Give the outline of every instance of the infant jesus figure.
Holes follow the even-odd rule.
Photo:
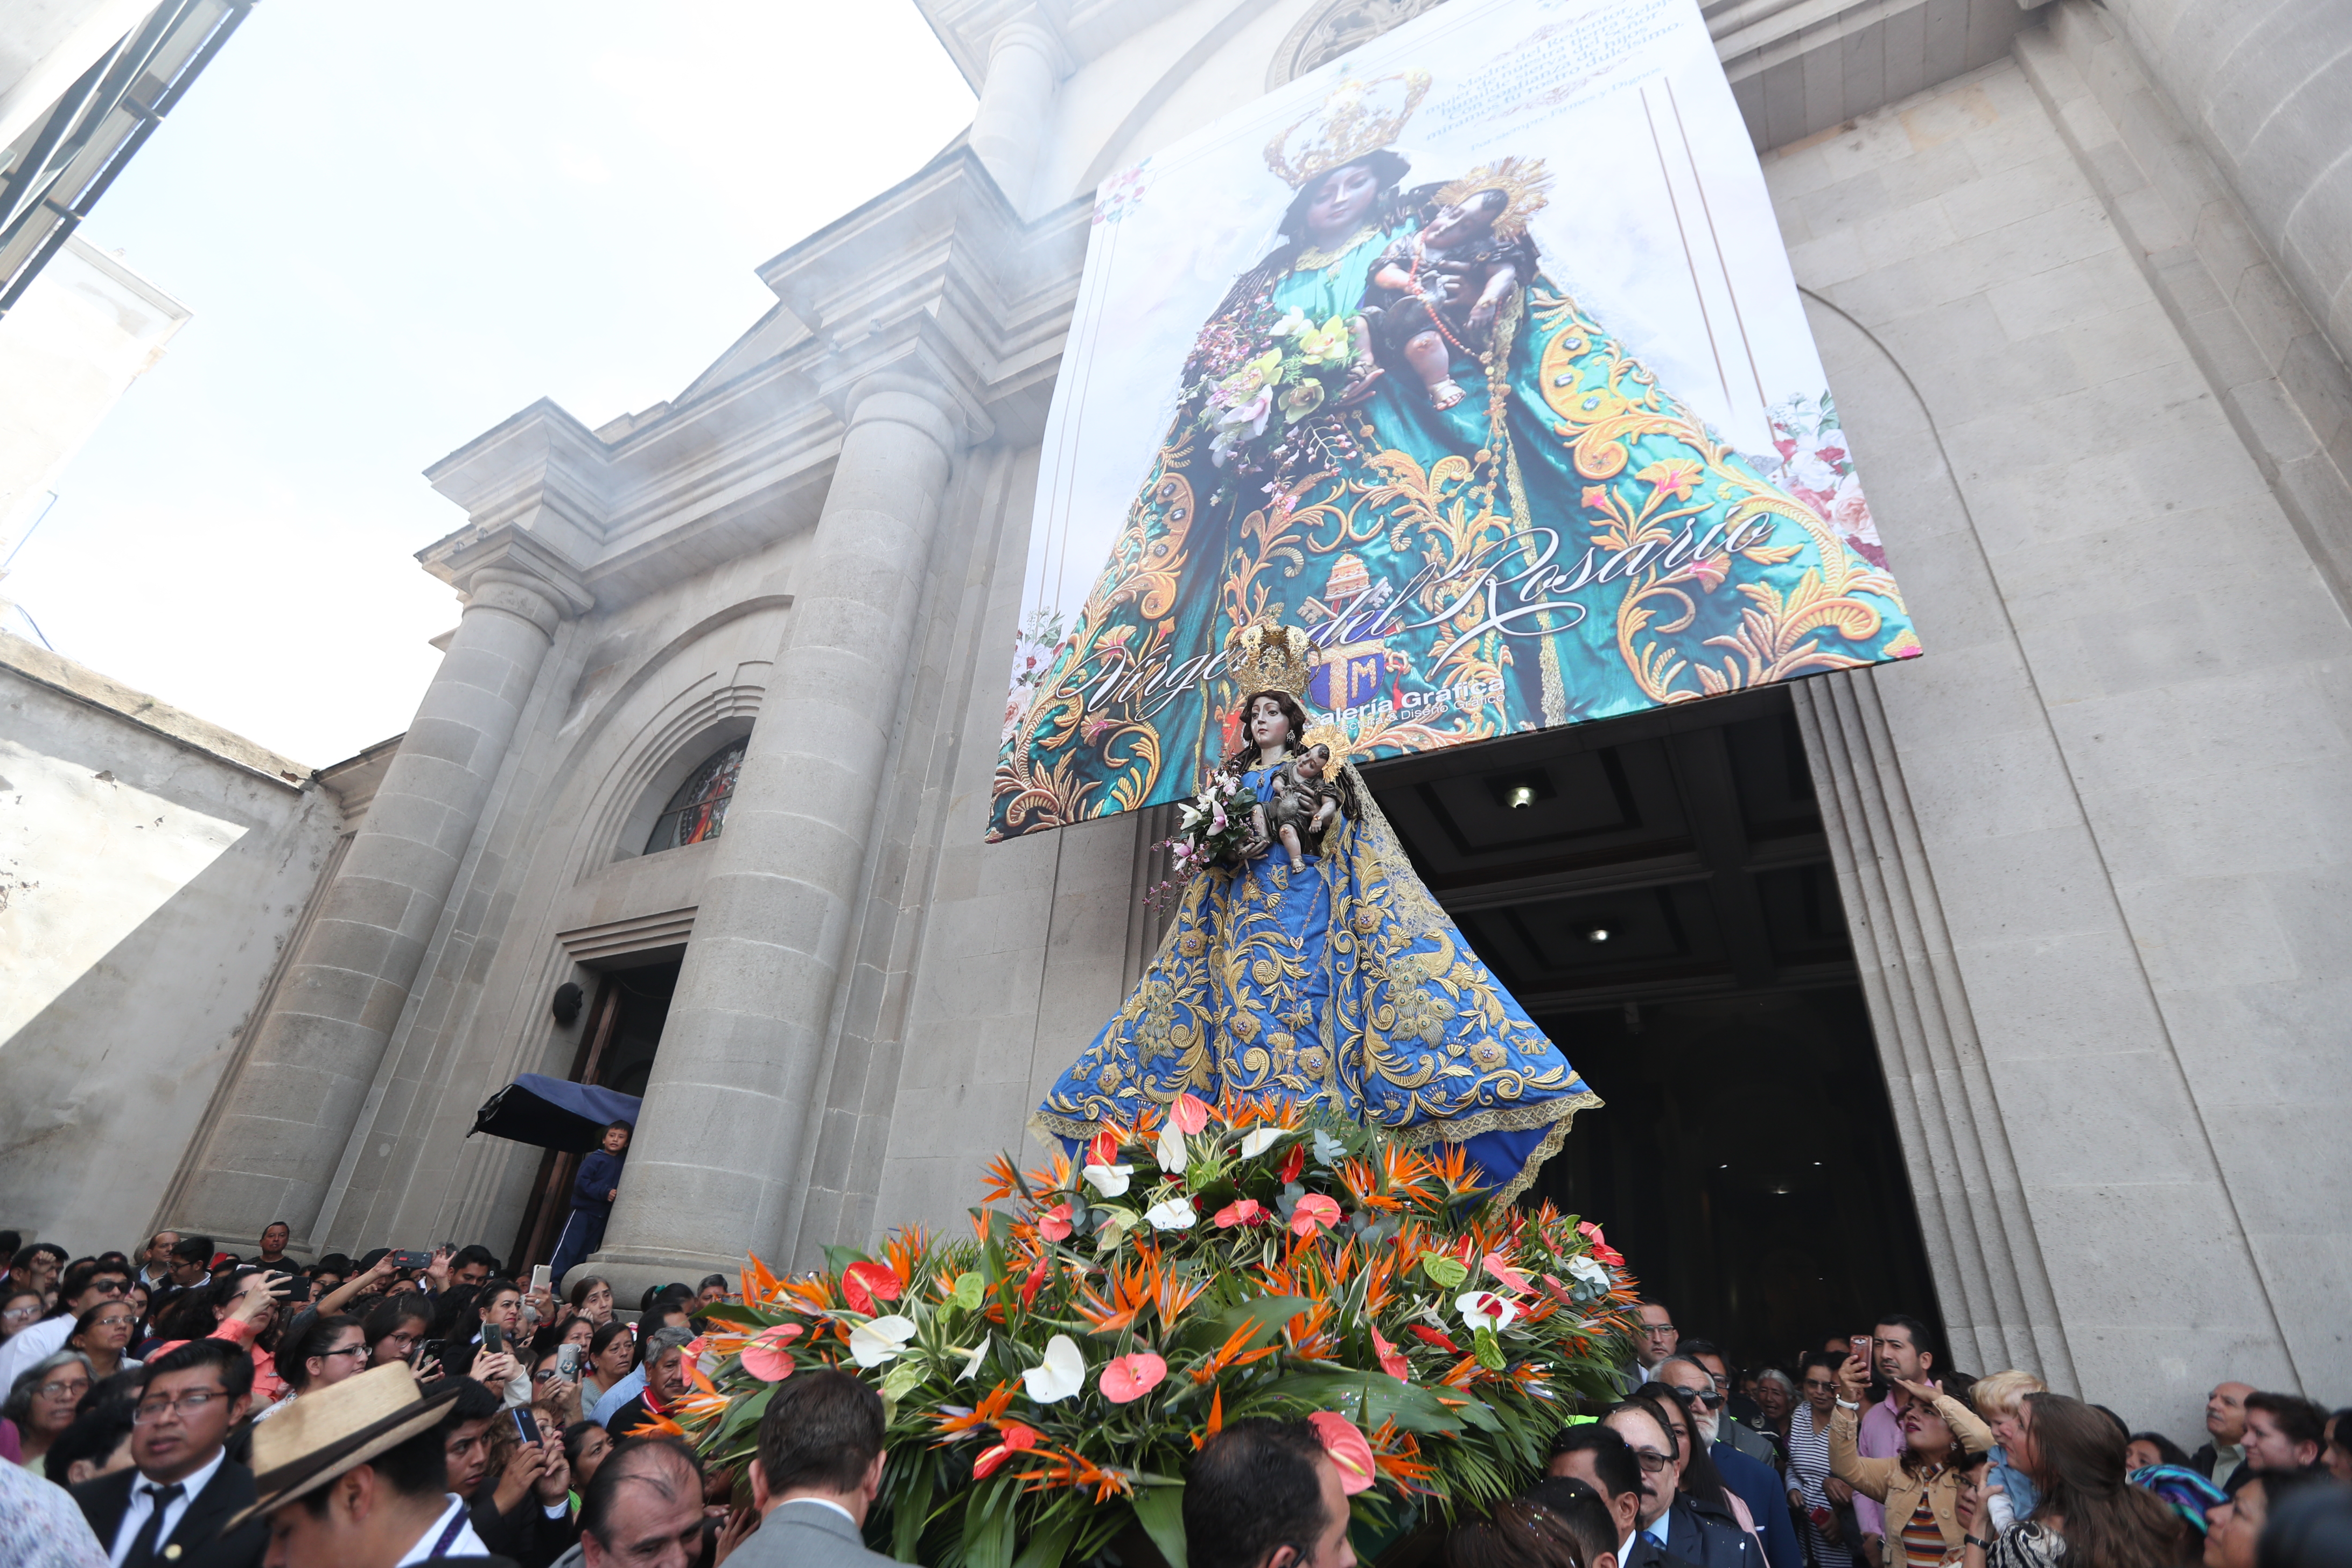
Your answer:
[[[1340,811],[1341,790],[1327,777],[1332,758],[1329,745],[1315,742],[1276,771],[1274,798],[1253,808],[1255,835],[1263,842],[1278,836],[1294,871],[1304,870],[1303,854],[1309,846],[1319,852],[1321,835]]]
[[[1489,187],[1439,207],[1418,232],[1400,238],[1373,264],[1363,308],[1376,339],[1403,358],[1423,382],[1433,407],[1442,410],[1459,405],[1466,394],[1450,374],[1454,355],[1478,358],[1490,348],[1496,312],[1535,267],[1534,247],[1516,223],[1511,195]]]

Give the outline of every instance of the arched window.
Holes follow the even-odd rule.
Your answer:
[[[644,851],[647,854],[718,838],[737,781],[748,738],[738,738],[708,758],[673,795],[654,827]]]

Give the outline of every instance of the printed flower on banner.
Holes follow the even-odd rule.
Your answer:
[[[1317,1411],[1307,1417],[1318,1438],[1341,1477],[1343,1493],[1351,1497],[1370,1488],[1377,1479],[1377,1468],[1370,1444],[1359,1428],[1342,1415],[1330,1412]]]
[[[795,1363],[788,1347],[804,1332],[803,1324],[785,1323],[767,1328],[755,1334],[740,1352],[740,1362],[743,1369],[761,1381],[770,1383],[779,1382],[790,1376],[794,1369]]]
[[[1163,1380],[1167,1373],[1167,1364],[1160,1356],[1148,1352],[1139,1352],[1115,1358],[1105,1365],[1098,1377],[1098,1385],[1105,1397],[1115,1405],[1127,1405],[1141,1397]]]
[[[1047,1342],[1042,1365],[1025,1370],[1022,1374],[1028,1398],[1040,1405],[1052,1405],[1078,1394],[1084,1388],[1086,1370],[1084,1357],[1075,1341],[1066,1334],[1056,1333]]]
[[[904,1316],[888,1315],[853,1326],[849,1337],[849,1347],[853,1358],[859,1366],[869,1368],[883,1365],[901,1354],[917,1331],[917,1324]]]
[[[1637,472],[1636,479],[1653,485],[1656,496],[1685,500],[1703,475],[1703,469],[1697,461],[1686,458],[1668,458],[1653,462]]]

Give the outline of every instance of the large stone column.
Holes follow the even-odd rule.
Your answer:
[[[629,1300],[645,1285],[740,1268],[747,1247],[773,1263],[793,1218],[833,1006],[909,651],[934,528],[960,430],[951,402],[938,387],[905,375],[877,374],[858,384],[848,404],[848,429],[805,563],[795,571],[789,623],[703,891],[604,1247],[590,1264]]]
[[[1016,210],[1024,211],[1058,78],[1056,41],[1035,21],[1019,20],[999,29],[992,40],[989,68],[967,140]]]
[[[249,1050],[194,1168],[177,1227],[241,1238],[277,1218],[291,1224],[298,1249],[312,1246],[314,1222],[417,973],[494,780],[563,612],[586,601],[526,547],[493,548],[464,581],[469,598],[444,659]]]

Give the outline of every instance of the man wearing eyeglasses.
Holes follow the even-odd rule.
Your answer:
[[[116,1568],[257,1568],[268,1538],[268,1524],[257,1516],[224,1533],[226,1521],[256,1500],[252,1471],[226,1458],[226,1436],[247,1411],[252,1377],[252,1363],[238,1348],[220,1340],[200,1340],[179,1346],[146,1364],[144,1384],[133,1415],[132,1467],[81,1483],[69,1489]]]
[[[67,1310],[58,1316],[37,1321],[16,1333],[0,1349],[0,1389],[9,1388],[22,1373],[63,1348],[80,1315],[107,1301],[121,1300],[130,1287],[131,1275],[124,1269],[93,1267],[68,1273],[58,1298]]]

